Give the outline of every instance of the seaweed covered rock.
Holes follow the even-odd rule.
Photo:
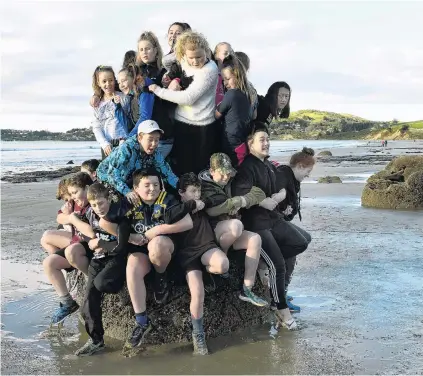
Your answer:
[[[342,180],[337,176],[324,176],[326,177],[321,177],[318,179],[318,183],[342,183]]]
[[[215,274],[212,278],[217,286],[213,291],[205,293],[204,314],[205,333],[207,337],[216,337],[235,331],[244,329],[256,323],[263,322],[268,318],[269,308],[260,308],[240,300],[238,295],[243,282],[245,252],[233,251],[229,253],[230,265],[230,276],[227,280]],[[191,322],[189,309],[190,299],[190,294],[183,275],[178,272],[176,266],[171,264],[168,268],[168,275],[173,284],[171,296],[165,305],[157,305],[154,300],[152,290],[152,272],[146,277],[148,314],[153,321],[155,329],[148,337],[147,344],[159,344],[191,341]],[[117,294],[105,294],[102,302],[104,328],[107,336],[121,340],[126,340],[134,325],[134,314],[126,286]],[[78,282],[77,289],[77,301],[81,305],[84,295],[85,281],[82,277]],[[269,295],[258,279],[253,290],[262,296]]]
[[[320,157],[326,157],[333,156],[331,152],[329,151],[323,151],[319,152],[317,156]]]
[[[394,209],[423,209],[423,156],[401,156],[394,159],[387,165],[385,169],[373,175],[369,178],[363,191],[361,200],[363,206],[379,208]]]

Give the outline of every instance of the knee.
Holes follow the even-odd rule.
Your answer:
[[[148,248],[150,261],[154,263],[170,259],[171,255],[172,248],[167,239],[164,239],[160,237],[153,239],[153,241],[149,243]]]
[[[54,261],[55,255],[51,255],[47,257],[43,260],[43,268],[45,272],[47,272],[53,269],[54,269]]]
[[[237,219],[234,219],[230,221],[229,228],[230,233],[235,237],[238,238],[240,237],[244,229],[244,227],[241,221]]]
[[[251,236],[249,240],[249,246],[260,249],[262,245],[261,235],[255,234]]]
[[[226,273],[229,269],[229,261],[227,257],[222,257],[216,264],[216,270],[217,274],[222,274]]]
[[[65,249],[65,256],[69,263],[74,264],[78,259],[78,258],[81,254],[79,247],[75,246],[70,246]]]
[[[123,280],[121,284],[121,282],[119,278],[115,279],[110,279],[96,278],[94,281],[94,285],[97,290],[102,293],[116,293],[121,289],[123,285]]]

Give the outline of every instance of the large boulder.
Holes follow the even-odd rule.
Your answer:
[[[239,299],[238,295],[243,282],[245,252],[230,251],[230,276],[227,280],[219,276],[212,276],[217,285],[215,290],[205,294],[204,313],[204,321],[206,336],[210,338],[219,336],[247,328],[254,324],[266,321],[270,309],[256,307]],[[165,305],[161,306],[157,305],[153,299],[151,273],[146,277],[147,295],[147,311],[153,322],[155,329],[148,337],[146,344],[159,344],[191,341],[191,322],[189,309],[190,295],[183,275],[178,272],[176,266],[171,264],[168,268],[169,278],[173,284],[171,297]],[[126,340],[134,325],[134,314],[126,285],[120,293],[116,294],[105,294],[102,302],[103,314],[103,324],[107,336],[121,340]],[[82,278],[78,280],[76,301],[82,305],[86,281]],[[255,285],[254,291],[262,296],[268,296],[267,290],[263,287],[258,279]]]
[[[327,151],[322,151],[317,154],[318,157],[331,157],[332,155],[332,153],[331,152],[326,150]]]
[[[387,165],[385,169],[373,175],[369,178],[363,191],[361,200],[363,206],[370,207],[390,209],[423,209],[423,156],[401,156],[394,159]]]

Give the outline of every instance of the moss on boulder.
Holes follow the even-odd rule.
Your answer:
[[[342,180],[337,176],[324,176],[326,177],[321,177],[318,179],[318,183],[342,183]]]
[[[423,156],[401,156],[394,159],[386,166],[385,170],[379,172],[373,175],[369,178],[363,191],[361,200],[363,206],[370,207],[390,209],[423,209]],[[393,181],[389,179],[393,176],[397,176],[401,174],[404,178],[404,182]]]
[[[321,157],[333,156],[333,154],[329,151],[322,151],[318,153],[318,156]]]
[[[269,314],[269,309],[265,307],[261,308],[240,300],[238,296],[243,282],[245,252],[229,252],[230,260],[230,276],[227,280],[219,276],[212,276],[217,286],[214,291],[205,293],[204,312],[204,324],[207,337],[216,337],[247,328],[254,324],[265,322]],[[190,294],[183,275],[179,274],[173,262],[168,267],[169,280],[173,283],[171,296],[165,305],[157,305],[154,300],[152,290],[152,272],[146,277],[147,297],[147,310],[155,328],[148,337],[146,344],[155,345],[159,344],[191,341],[191,323],[189,307],[190,303]],[[133,329],[135,320],[126,284],[118,294],[105,294],[102,302],[103,316],[103,323],[106,336],[125,341]],[[77,302],[82,305],[85,288],[85,279],[78,280],[77,291]],[[267,289],[257,280],[254,291],[262,296],[268,296]]]

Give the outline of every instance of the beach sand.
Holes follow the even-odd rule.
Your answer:
[[[298,263],[290,289],[302,311],[297,317],[301,330],[295,333],[280,332],[274,340],[269,338],[267,325],[245,333],[210,340],[209,345],[213,352],[212,356],[200,359],[191,357],[189,346],[176,349],[173,345],[130,360],[121,358],[117,349],[121,344],[110,341],[112,349],[104,354],[78,360],[71,355],[86,339],[86,334],[80,338],[78,327],[74,320],[74,336],[64,341],[40,338],[40,333],[45,329],[52,311],[57,305],[56,298],[41,269],[41,262],[45,256],[38,242],[44,230],[55,228],[55,215],[61,204],[54,198],[57,181],[39,183],[1,184],[2,222],[2,345],[2,374],[67,374],[176,373],[181,374],[210,373],[281,373],[285,374],[394,373],[415,374],[423,371],[423,323],[421,313],[423,309],[423,280],[421,269],[423,262],[423,212],[379,210],[360,207],[360,196],[367,176],[382,169],[392,156],[409,152],[420,154],[423,150],[423,142],[391,141],[386,149],[374,146],[331,150],[335,158],[328,162],[320,160],[313,171],[311,179],[302,185],[302,207],[303,221],[293,220],[312,234],[313,240],[308,250],[298,257]],[[337,175],[350,184],[314,184],[319,176]],[[358,157],[356,161],[348,161],[346,157]]]

